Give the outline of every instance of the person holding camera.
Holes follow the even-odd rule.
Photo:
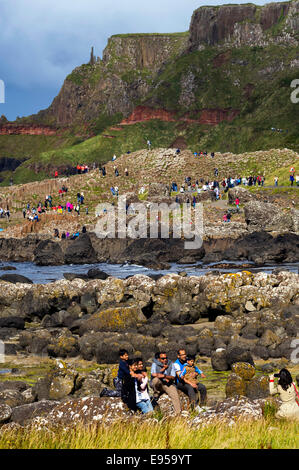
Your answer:
[[[174,407],[174,410],[176,415],[180,414],[181,410],[181,406],[179,397],[177,389],[174,383],[176,375],[173,363],[169,360],[165,352],[156,353],[156,355],[153,363],[151,369],[151,380],[150,384],[153,390],[154,398],[156,401],[165,392],[170,398]]]
[[[293,381],[290,373],[286,368],[282,368],[279,373],[275,374],[271,374],[269,378],[269,391],[271,395],[279,394],[281,399],[282,403],[275,415],[278,418],[289,418],[299,420],[299,394]],[[275,384],[275,378],[279,378],[277,384]]]

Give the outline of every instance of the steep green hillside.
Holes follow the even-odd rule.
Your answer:
[[[143,149],[149,137],[154,147],[181,147],[196,151],[241,153],[276,148],[288,148],[299,152],[299,104],[291,103],[292,81],[299,78],[298,32],[299,28],[299,0],[259,6],[251,4],[201,7],[194,12],[188,32],[168,34],[121,34],[110,37],[101,60],[92,56],[90,62],[75,68],[67,77],[58,95],[48,109],[20,120],[23,125],[38,124],[48,125],[70,130],[63,136],[0,136],[0,156],[17,157],[26,160],[13,173],[14,182],[23,182],[51,176],[56,168],[63,174],[78,163],[108,162],[113,155]],[[1,185],[8,184],[11,172],[0,175]],[[86,135],[96,135],[86,141]]]

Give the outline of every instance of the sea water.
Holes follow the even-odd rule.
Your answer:
[[[187,276],[201,276],[206,274],[207,272],[232,273],[244,270],[254,272],[261,272],[271,273],[274,269],[279,268],[298,273],[299,263],[274,265],[265,265],[257,268],[254,264],[247,261],[231,261],[223,260],[216,265],[223,264],[227,264],[232,266],[225,269],[212,266],[217,263],[204,264],[200,262],[192,264],[193,265],[172,263],[169,269],[165,270],[156,270],[134,264],[114,264],[104,263],[72,265],[48,266],[38,266],[31,262],[0,262],[0,277],[3,274],[14,273],[19,274],[27,277],[35,283],[43,284],[59,280],[64,279],[63,273],[69,273],[86,274],[92,268],[97,268],[107,273],[108,275],[124,279],[124,278],[138,274],[150,275],[155,274],[160,274],[164,275],[170,273],[186,272]],[[17,269],[8,271],[1,269],[8,266],[11,266]],[[243,268],[244,264],[253,266]]]

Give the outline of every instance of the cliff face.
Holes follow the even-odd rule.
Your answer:
[[[112,115],[116,113],[127,115],[133,110],[134,103],[146,95],[150,90],[155,76],[163,64],[173,60],[186,49],[188,42],[188,33],[179,33],[177,34],[148,34],[124,35],[114,36],[109,39],[108,44],[103,53],[103,59],[93,65],[87,64],[77,68],[67,77],[59,94],[46,112],[47,118],[54,119],[59,125],[70,124],[77,120],[89,121],[103,114]]]
[[[109,39],[101,60],[78,67],[67,76],[62,88],[49,108],[32,117],[37,126],[32,132],[39,132],[38,126],[42,123],[46,126],[60,126],[85,125],[96,133],[119,123],[123,125],[155,119],[165,121],[182,121],[210,126],[214,126],[224,121],[231,122],[240,117],[240,127],[251,120],[249,126],[263,132],[265,127],[270,128],[273,124],[279,127],[285,126],[291,133],[293,124],[284,117],[295,112],[289,108],[290,82],[296,77],[299,64],[298,50],[299,14],[299,0],[287,2],[272,3],[261,7],[251,4],[202,7],[193,12],[189,32],[170,34],[138,34],[116,35]],[[277,89],[284,91],[280,101],[274,95]],[[48,132],[45,127],[41,132]]]
[[[120,125],[128,125],[155,119],[163,121],[172,122],[183,121],[189,123],[197,123],[207,125],[216,125],[223,121],[230,121],[239,114],[239,110],[229,109],[205,109],[201,110],[197,119],[191,118],[188,113],[183,116],[178,115],[177,113],[161,109],[156,109],[144,106],[137,106],[128,118],[121,121]]]
[[[230,5],[218,7],[201,7],[193,13],[190,26],[190,49],[199,49],[207,45],[230,44],[237,46],[243,45],[258,46],[264,46],[275,43],[289,43],[296,44],[296,35],[298,35],[299,25],[298,15],[299,11],[299,1],[268,4],[262,7],[251,4],[245,5]]]
[[[142,70],[150,76],[157,72],[163,64],[173,59],[187,48],[188,40],[188,33],[178,33],[176,34],[139,34],[117,35],[111,37],[108,41],[107,46],[103,52],[103,64],[106,68],[121,72],[135,71]]]

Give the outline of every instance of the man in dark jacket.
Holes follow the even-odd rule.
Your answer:
[[[137,360],[132,359],[127,361],[129,373],[124,373],[122,378],[121,397],[122,401],[127,405],[127,407],[133,411],[137,411],[136,399],[135,378],[131,375],[136,372],[138,367]]]
[[[158,400],[161,395],[165,393],[169,396],[173,404],[176,415],[180,414],[181,410],[181,406],[179,396],[176,388],[174,384],[176,373],[172,362],[168,358],[166,352],[157,353],[151,368],[151,386],[153,390],[155,399]]]

